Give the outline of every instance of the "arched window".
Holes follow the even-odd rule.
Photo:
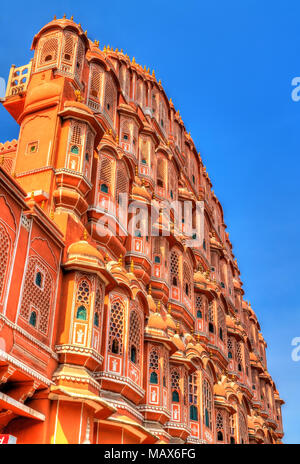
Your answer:
[[[172,402],[179,402],[179,392],[178,394],[177,390],[174,390],[172,393]]]
[[[150,379],[150,384],[158,384],[158,376],[156,372],[151,372]]]
[[[38,315],[35,328],[45,335],[48,333],[49,324],[49,320],[51,320],[54,294],[54,284],[52,275],[49,270],[49,268],[45,265],[36,257],[30,257],[28,263],[24,281],[25,282],[20,311],[20,315],[27,321],[29,321],[32,308],[35,307]],[[37,268],[41,273],[42,281],[41,283],[42,287],[38,286],[39,280],[39,276],[37,279]],[[0,290],[1,288],[1,274],[0,276]]]
[[[4,284],[5,276],[7,271],[7,267],[9,259],[10,253],[10,241],[9,236],[4,227],[3,227],[0,222],[0,257],[1,255],[0,264],[0,298],[4,288]]]
[[[123,342],[124,320],[124,308],[123,304],[119,299],[115,299],[111,304],[110,315],[110,321],[109,336],[108,341],[109,339],[108,351],[115,354],[123,354]]]
[[[191,271],[189,266],[186,261],[185,263],[184,261],[183,270],[183,278],[185,294],[190,298],[192,297],[191,291],[192,283]]]
[[[140,359],[141,339],[141,322],[140,318],[138,314],[135,310],[132,310],[130,314],[129,331],[129,341],[130,359],[134,364],[138,364]]]
[[[153,384],[158,384],[159,361],[159,352],[155,349],[154,348],[150,351],[149,362],[149,369],[151,373],[150,376],[150,383]]]
[[[208,311],[209,330],[210,333],[214,333],[214,309],[212,300],[209,304]]]
[[[204,379],[203,384],[203,408],[204,422],[206,426],[210,429],[212,429],[212,394],[211,387],[207,379]]]
[[[177,287],[179,284],[179,259],[178,254],[174,249],[171,253],[170,260],[170,267],[171,279],[172,285]]]
[[[166,179],[164,178],[166,177],[165,174],[166,172],[165,167],[165,163],[166,161],[164,159],[160,157],[157,162],[157,183],[158,187],[164,188],[165,186]]]
[[[35,311],[32,311],[30,315],[29,322],[29,324],[33,326],[34,327],[36,327],[37,321],[37,315]]]
[[[79,154],[79,150],[78,146],[74,145],[71,147],[71,153],[75,154]]]
[[[110,190],[109,186],[113,185],[113,161],[109,158],[103,155],[99,166],[99,179],[100,191],[104,193],[109,193]]]
[[[216,419],[217,441],[223,441],[224,433],[224,425],[223,412],[220,411],[222,410],[217,410]]]
[[[171,384],[172,398],[172,402],[174,402],[178,403],[180,400],[180,394],[179,396],[180,388],[179,384],[180,376],[180,372],[179,370],[174,368],[171,372]]]
[[[82,320],[86,320],[87,318],[87,313],[86,308],[82,305],[77,308],[76,318]]]
[[[111,348],[111,352],[114,354],[121,354],[119,353],[120,347],[119,343],[117,339],[113,339]]]
[[[109,187],[105,184],[101,184],[100,188],[101,192],[106,193],[110,192],[109,191]]]
[[[95,312],[94,317],[94,325],[97,327],[99,327],[99,313],[97,312]]]
[[[130,359],[132,363],[136,364],[137,360],[137,351],[135,346],[133,345],[132,344],[130,351]]]
[[[42,286],[42,276],[41,272],[38,271],[36,274],[35,279],[35,284],[39,287],[41,288]]]
[[[197,421],[198,421],[198,410],[196,406],[195,405],[191,405],[190,408],[190,420]]]

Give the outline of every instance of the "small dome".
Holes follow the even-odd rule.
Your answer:
[[[167,326],[166,322],[163,319],[160,313],[156,312],[150,315],[148,322],[148,327],[150,328],[162,330],[166,330]]]
[[[88,257],[95,258],[101,261],[103,260],[101,253],[93,246],[86,241],[85,240],[81,240],[70,245],[68,249],[68,254],[69,256],[74,255],[78,255]]]

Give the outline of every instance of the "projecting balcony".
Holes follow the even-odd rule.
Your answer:
[[[20,95],[24,93],[27,89],[31,73],[32,65],[32,60],[28,64],[17,68],[15,65],[12,65],[9,76],[8,83],[6,91],[6,98],[13,96]]]

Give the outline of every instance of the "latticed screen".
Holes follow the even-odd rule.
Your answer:
[[[214,309],[212,300],[209,304],[208,311],[208,319],[210,323],[214,323]]]
[[[165,165],[165,161],[164,159],[160,157],[157,162],[157,183],[159,187],[165,187],[166,174]]]
[[[205,379],[204,378],[203,385],[203,412],[204,422],[206,426],[210,429],[212,429],[212,395],[211,388],[209,382]]]
[[[225,342],[226,340],[226,326],[224,310],[219,306],[218,309],[218,319],[219,335],[221,339]]]
[[[100,185],[104,183],[108,186],[110,186],[112,181],[113,167],[113,162],[112,160],[108,158],[103,156],[100,165],[100,176],[99,174],[100,180]]]
[[[242,370],[243,362],[243,347],[241,343],[239,341],[236,346],[236,356],[239,367],[239,370]]]
[[[101,319],[101,315],[103,306],[103,291],[100,283],[98,280],[97,285],[95,299],[95,305],[94,310],[97,315],[94,319],[94,321],[98,320],[98,323]]]
[[[224,420],[223,413],[219,410],[217,410],[216,413],[216,422],[217,440],[220,441],[224,441],[224,435],[225,437],[224,428]]]
[[[116,183],[116,187],[117,201],[119,198],[119,194],[124,193],[128,193],[129,189],[129,178],[127,170],[123,162],[120,162],[117,169]]]
[[[81,140],[84,126],[81,124],[73,122],[71,128],[71,136],[70,141],[72,144],[81,145]]]
[[[129,342],[130,352],[132,351],[132,347],[136,348],[135,349],[136,357],[135,361],[137,365],[138,364],[140,360],[141,348],[141,321],[139,316],[135,310],[132,310],[130,314],[130,323],[129,338]]]
[[[137,97],[136,99],[140,106],[143,107],[144,105],[144,84],[142,80],[138,80],[137,83]]]
[[[238,414],[239,420],[239,428],[240,442],[241,444],[245,444],[248,443],[248,429],[245,417],[242,411],[240,409],[239,412],[239,416]]]
[[[104,109],[111,119],[112,123],[114,120],[116,104],[117,93],[115,85],[113,82],[112,78],[110,75],[106,75],[105,93],[104,102]]]
[[[42,45],[40,56],[39,64],[42,65],[51,64],[51,63],[56,61],[57,59],[58,54],[59,42],[58,38],[54,37],[45,40]]]
[[[195,405],[199,404],[198,403],[198,392],[197,379],[197,375],[195,374],[193,374],[189,376],[189,403]]]
[[[180,373],[178,369],[174,368],[171,371],[171,385],[172,395],[175,390],[179,396],[180,388]],[[174,401],[174,397],[173,395],[173,399]]]
[[[228,357],[231,359],[235,359],[235,341],[232,337],[228,337],[227,340],[228,353]]]
[[[90,96],[98,101],[100,101],[101,93],[103,85],[104,75],[104,70],[98,65],[92,65],[91,67],[90,82]]]
[[[123,343],[124,321],[124,307],[120,300],[116,300],[111,304],[110,317],[109,342],[109,347],[108,345],[109,352],[122,355],[123,351]]]
[[[177,253],[175,252],[177,251],[173,251],[171,252],[170,261],[170,270],[172,285],[174,285],[176,286],[180,283],[178,282],[179,276],[179,258]]]
[[[62,57],[63,61],[70,62],[72,62],[73,58],[74,50],[74,35],[70,33],[66,32],[64,38],[64,45]]]
[[[82,66],[83,68],[83,62],[85,54],[85,49],[84,45],[80,39],[79,39],[78,43],[77,56],[76,63],[76,67],[75,74],[78,79],[79,81],[81,77]]]
[[[191,277],[191,272],[189,267],[187,263],[185,262],[183,266],[183,274],[184,290],[186,294],[190,299],[191,297],[191,284],[192,286]]]
[[[1,298],[3,290],[5,277],[9,258],[10,248],[10,242],[9,237],[4,227],[0,224],[0,278],[0,298]]]
[[[28,267],[25,276],[25,283],[22,300],[20,313],[25,319],[29,321],[31,315],[31,311],[34,309],[38,312],[39,316],[36,328],[37,329],[44,334],[47,334],[49,319],[52,308],[52,295],[54,290],[53,285],[53,280],[51,275],[47,268],[42,264],[38,258],[30,257],[28,263]],[[43,273],[43,286],[41,287],[35,284],[36,280],[37,269]]]
[[[155,371],[158,375],[159,365],[159,357],[157,349],[155,349],[153,348],[150,352],[149,367],[151,372]]]
[[[196,310],[196,316],[200,318],[204,318],[204,308],[203,299],[202,295],[197,295],[195,300]]]

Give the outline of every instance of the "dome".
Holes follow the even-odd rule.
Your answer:
[[[156,306],[154,301],[151,295],[149,293],[147,296],[147,299],[150,311],[151,311],[155,312],[156,310]]]
[[[62,90],[60,86],[51,82],[47,82],[47,83],[42,84],[35,87],[31,90],[28,92],[26,100],[26,106],[32,105],[32,104],[41,102],[41,101],[50,99],[59,96]]]
[[[150,315],[148,322],[148,327],[150,328],[162,330],[166,330],[167,326],[166,322],[163,319],[160,313],[156,312]]]
[[[101,261],[103,260],[101,253],[93,246],[86,241],[85,240],[81,240],[70,245],[68,249],[68,254],[69,258],[72,255],[77,255],[81,256],[88,257],[95,259],[95,258]]]

